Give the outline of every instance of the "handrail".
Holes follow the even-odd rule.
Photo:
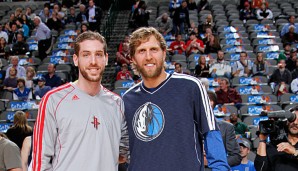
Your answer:
[[[119,12],[119,4],[120,0],[114,0],[114,2],[112,2],[112,4],[108,11],[107,18],[104,26],[103,27],[103,31],[102,33],[104,37],[105,37],[107,42],[109,42],[111,36],[113,31],[116,20],[116,18]]]

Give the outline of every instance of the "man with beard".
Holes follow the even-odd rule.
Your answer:
[[[257,171],[279,171],[283,170],[288,171],[297,171],[298,165],[298,106],[296,106],[293,112],[295,113],[296,117],[295,121],[291,122],[288,122],[287,127],[287,141],[283,142],[280,143],[276,146],[270,143],[266,143],[267,137],[267,135],[261,134],[259,136],[260,139],[259,144],[257,151],[257,156],[256,156],[254,164]]]
[[[162,35],[154,27],[145,28],[143,27],[132,33],[130,40],[130,52],[133,63],[141,74],[143,81],[137,84],[127,91],[123,96],[124,103],[130,141],[130,158],[129,171],[150,171],[173,170],[201,171],[204,170],[203,155],[203,143],[207,156],[209,167],[216,171],[226,171],[230,169],[228,165],[225,151],[220,131],[217,124],[205,89],[200,80],[194,77],[178,73],[168,74],[165,72],[164,65],[166,54],[166,43]]]
[[[33,144],[32,166],[34,171],[47,170],[60,171],[73,170],[71,171],[94,170],[102,170],[117,171],[119,154],[121,155],[121,159],[126,155],[128,142],[126,122],[124,116],[124,107],[121,98],[108,90],[101,85],[102,75],[108,60],[107,47],[105,39],[99,33],[87,31],[81,34],[77,37],[74,47],[75,54],[73,56],[74,65],[79,68],[79,76],[77,81],[66,84],[50,91],[44,96],[40,104],[39,112],[35,126]]]

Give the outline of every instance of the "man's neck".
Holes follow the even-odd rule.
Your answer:
[[[100,92],[101,88],[101,84],[100,80],[99,82],[92,82],[85,80],[84,81],[79,79],[76,83],[76,84],[79,88],[80,89],[91,96],[94,96]]]
[[[241,162],[241,164],[247,164],[249,160],[248,160],[247,156],[243,158]]]
[[[144,85],[148,88],[155,88],[161,84],[165,79],[166,81],[167,75],[165,71],[161,71],[163,72],[156,78],[144,78],[143,76]]]

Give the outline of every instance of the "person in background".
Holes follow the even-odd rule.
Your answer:
[[[249,131],[249,129],[247,125],[243,122],[240,121],[237,115],[238,114],[232,113],[230,116],[230,121],[234,126],[235,130],[236,138],[237,139],[241,137],[245,138],[243,137],[245,137],[245,132]]]
[[[132,80],[132,76],[130,72],[129,70],[128,72],[128,65],[125,63],[123,63],[121,68],[121,72],[120,70],[117,74],[116,80]]]
[[[34,87],[33,79],[37,76],[36,75],[35,69],[31,66],[27,66],[26,70],[25,85],[26,87],[31,89],[32,91]]]
[[[256,14],[256,18],[259,20],[268,19],[266,20],[271,20],[273,19],[273,15],[272,11],[268,8],[267,8],[265,3],[263,3],[260,9],[257,9]]]
[[[246,21],[250,19],[254,19],[256,18],[253,11],[250,7],[250,4],[247,0],[244,4],[244,9],[240,9],[240,20],[243,20],[244,23],[246,23]]]
[[[240,60],[233,63],[235,64],[232,67],[232,75],[235,77],[249,77],[251,73],[252,68],[252,64],[250,60],[246,58],[248,57],[246,52],[241,52],[240,55]]]
[[[232,167],[231,168],[232,171],[256,171],[256,170],[254,166],[254,162],[249,160],[248,158],[248,154],[250,153],[251,146],[249,141],[246,139],[242,138],[238,140],[240,147],[240,153],[242,158],[241,163],[242,164]]]
[[[18,27],[20,30],[19,32],[22,33],[23,37],[24,35],[24,39],[27,39],[28,38],[30,33],[30,29],[29,29],[28,25],[27,25],[24,23],[22,18],[18,18],[16,21],[16,23]]]
[[[27,118],[26,114],[22,111],[16,111],[14,115],[13,122],[13,126],[8,129],[6,133],[7,137],[16,144],[21,150],[22,146],[24,140],[27,136],[31,136],[33,134],[32,129],[32,127],[28,125]]]
[[[0,133],[0,166],[1,170],[10,171],[22,171],[22,167],[20,154],[20,150],[16,144],[9,140],[8,140],[7,136],[3,133]]]
[[[283,25],[280,35],[282,37],[287,33],[289,32],[289,28],[290,26],[294,26],[295,30],[294,28],[294,32],[298,34],[298,23],[295,23],[295,17],[294,15],[290,15],[289,18],[289,23],[287,23],[284,25]]]
[[[26,75],[26,69],[22,66],[19,65],[19,57],[17,56],[10,56],[10,66],[7,68],[6,73],[6,79],[9,75],[9,72],[10,68],[15,68],[17,70],[17,74],[16,77],[20,78],[24,78]]]
[[[82,23],[80,27],[80,34],[85,32],[89,30],[88,25],[89,24],[83,23]]]
[[[13,43],[12,50],[12,52],[10,52],[14,55],[26,55],[27,52],[29,52],[29,45],[24,41],[24,37],[22,33],[18,33],[17,36],[17,41],[14,45]]]
[[[252,71],[252,75],[255,76],[259,75],[262,76],[267,76],[269,72],[268,64],[264,59],[263,54],[262,52],[258,52],[257,55],[257,57],[254,62]]]
[[[51,90],[51,87],[50,86],[46,86],[45,84],[46,82],[45,78],[41,77],[39,77],[37,81],[38,81],[36,89],[34,91],[35,98],[38,100],[42,98],[47,92]]]
[[[171,32],[173,28],[173,22],[171,18],[169,17],[167,13],[163,13],[162,15],[155,20],[156,26],[158,31],[164,36],[169,35]]]
[[[48,69],[47,67],[48,73],[43,75],[44,79],[45,77],[46,82],[46,86],[50,86],[51,88],[55,88],[61,85],[61,78],[55,73],[56,71],[56,65],[52,63],[48,64]]]
[[[209,71],[210,67],[206,60],[206,56],[205,55],[201,55],[198,62],[198,65],[196,65],[195,70],[195,76],[198,77],[207,77],[205,78],[209,77]]]
[[[5,74],[10,76],[8,76],[8,77],[4,79],[3,84],[4,88],[3,86],[3,90],[7,90],[12,92],[16,87],[17,89],[17,71],[16,69],[12,67],[13,68],[11,68],[7,71],[9,72]]]
[[[31,155],[32,151],[32,136],[29,136],[25,138],[22,145],[21,154],[22,167],[23,171],[28,171],[28,166],[30,165],[32,157]]]
[[[221,50],[220,49],[217,53],[217,57],[216,61],[209,65],[211,65],[211,66],[209,70],[209,74],[214,78],[218,77],[222,77],[231,78],[231,67],[229,62],[224,60],[224,52]]]
[[[183,0],[180,7],[175,9],[174,15],[173,18],[173,25],[174,33],[176,34],[181,33],[179,34],[184,34],[185,32],[185,22],[187,25],[189,29],[190,27],[189,11],[187,7],[187,2],[184,0]]]
[[[3,30],[3,26],[0,22],[0,38],[4,38],[7,43],[8,41],[8,36],[7,32]]]
[[[190,35],[190,40],[187,41],[186,46],[186,51],[187,55],[196,54],[203,54],[205,49],[204,50],[204,45],[203,41],[199,39],[196,37],[196,33],[195,32],[191,32]]]
[[[175,41],[173,41],[170,45],[170,51],[169,51],[172,55],[179,54],[183,54],[185,55],[186,46],[184,41],[182,39],[182,35],[178,33],[178,34],[175,35]]]
[[[96,6],[93,0],[89,0],[89,7],[86,13],[87,15],[87,20],[89,24],[89,29],[92,31],[96,31],[100,33],[101,22],[102,14],[102,9],[98,6]]]
[[[281,59],[283,60],[280,60],[278,64],[278,68],[274,70],[273,74],[270,76],[269,83],[273,82],[277,85],[281,83],[282,82],[284,82],[289,85],[290,84],[292,80],[292,76],[290,71],[286,68],[286,64],[285,60]]]
[[[236,89],[230,87],[230,83],[228,79],[226,78],[220,78],[219,89],[220,90],[216,91],[217,99],[217,103],[220,104],[233,105],[237,104],[242,103],[242,100],[240,95],[237,91]]]
[[[17,87],[18,88],[14,89],[13,94],[13,100],[27,101],[32,99],[32,93],[31,89],[26,87],[25,84],[25,79],[23,78],[18,78],[17,81]]]

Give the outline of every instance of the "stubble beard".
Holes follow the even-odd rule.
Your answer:
[[[96,76],[92,76],[88,75],[88,72],[87,74],[86,69],[79,68],[80,72],[84,79],[88,80],[86,81],[95,82],[100,82],[103,75],[103,70],[105,69],[101,68],[100,67],[99,73],[100,74]]]
[[[155,78],[159,76],[159,74],[160,76],[163,68],[163,62],[159,63],[161,64],[156,65],[156,69],[155,70],[147,71],[144,67],[137,65],[136,66],[137,70],[141,73],[142,77],[147,78]]]

